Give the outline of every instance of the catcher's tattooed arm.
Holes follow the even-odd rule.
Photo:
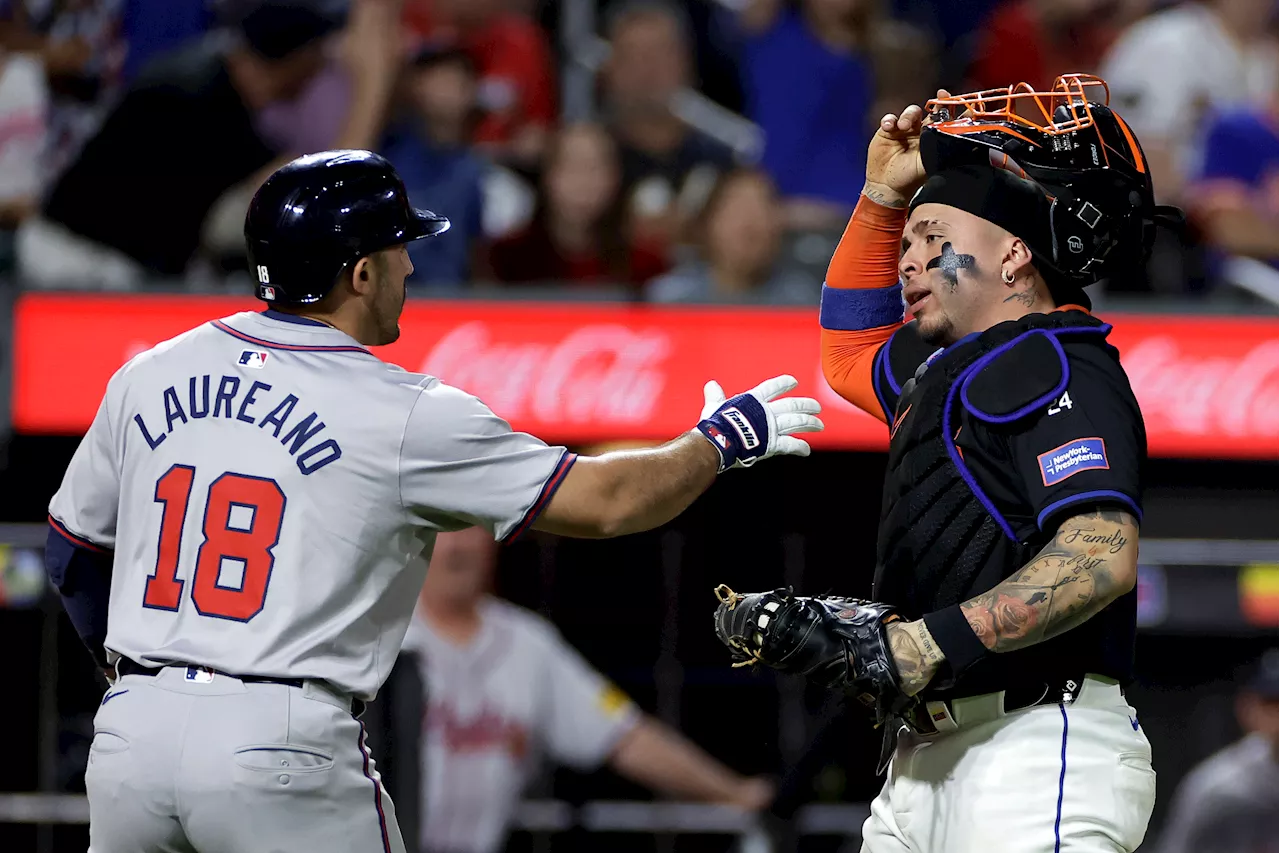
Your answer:
[[[1086,621],[1121,595],[1133,589],[1137,579],[1138,525],[1131,513],[1115,510],[1102,510],[1070,518],[1060,526],[1053,540],[1022,570],[990,591],[960,605],[972,629],[987,648],[998,653],[1016,650],[1059,635]]]
[[[922,619],[911,622],[894,622],[886,626],[889,647],[898,671],[901,689],[909,696],[913,696],[926,686],[945,658]]]
[[[1057,636],[1080,625],[1135,586],[1137,577],[1138,523],[1129,512],[1107,509],[1073,516],[1062,523],[1050,543],[1026,566],[991,590],[959,605],[972,631],[989,651],[998,653],[1014,651]],[[913,696],[928,684],[945,658],[922,621],[889,625],[890,644],[905,692]]]

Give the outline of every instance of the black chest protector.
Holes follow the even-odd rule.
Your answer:
[[[959,428],[995,434],[983,446],[1003,446],[999,433],[1039,413],[1068,386],[1069,366],[1060,339],[1078,336],[1102,343],[1110,327],[1082,311],[1060,311],[1004,323],[935,354],[902,388],[892,429],[878,540],[874,599],[896,605],[908,619],[961,602],[980,591],[972,587],[988,567],[1001,569],[992,586],[1032,559],[1041,543],[1022,542],[983,490],[955,442]]]

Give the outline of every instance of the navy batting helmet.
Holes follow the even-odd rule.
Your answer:
[[[411,206],[404,184],[389,161],[373,152],[358,150],[336,150],[298,157],[271,175],[255,194],[246,216],[245,235],[251,272],[257,279],[257,297],[272,304],[297,305],[317,302],[329,293],[346,267],[363,257],[389,247],[440,234],[449,228],[449,219]]]

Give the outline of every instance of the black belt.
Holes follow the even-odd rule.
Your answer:
[[[304,687],[304,680],[248,675],[236,675],[201,666],[180,664],[167,664],[166,666],[184,667],[190,670],[198,670],[237,679],[245,683],[270,683],[299,688]],[[116,663],[115,668],[117,675],[122,676],[128,675],[155,676],[164,667],[156,668],[146,667],[130,659],[121,657]]]
[[[1085,679],[1084,674],[1023,682],[1004,687],[1003,708],[1005,714],[1034,707],[1074,701],[1079,694]],[[967,696],[929,698],[925,695],[922,702],[914,706],[904,717],[904,722],[918,734],[935,734],[937,731],[923,703],[942,701],[954,715],[953,702],[965,698],[972,698]]]

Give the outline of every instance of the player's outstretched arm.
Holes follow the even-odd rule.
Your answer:
[[[781,397],[799,384],[792,376],[780,376],[765,382],[750,391],[728,399],[714,380],[704,387],[704,407],[698,425],[687,434],[657,448],[612,452],[593,457],[579,457],[534,526],[538,530],[581,538],[607,538],[652,529],[675,518],[709,487],[717,474],[732,467],[746,467],[775,455],[809,456],[810,446],[794,434],[819,431],[824,427],[817,416],[821,407],[817,400],[805,397]]]
[[[905,691],[911,696],[923,689],[949,657],[969,658],[975,652],[1009,652],[1039,643],[1079,626],[1136,586],[1139,524],[1131,513],[1118,509],[1102,508],[1073,516],[1060,524],[1054,537],[1029,564],[991,590],[959,605],[957,610],[945,610],[917,622],[896,623],[888,627],[890,645]]]
[[[774,797],[774,786],[764,779],[742,776],[721,763],[676,731],[648,716],[642,716],[635,726],[620,740],[610,757],[610,766],[623,777],[664,795],[735,806],[748,811],[758,811],[768,806]]]

